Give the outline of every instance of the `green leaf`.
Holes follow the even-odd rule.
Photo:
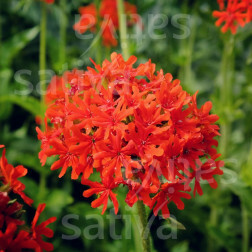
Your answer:
[[[210,234],[219,244],[220,244],[230,251],[230,252],[233,251],[233,252],[240,251],[240,245],[235,238],[236,237],[230,237],[230,235],[223,232],[223,231],[216,227],[211,227],[209,228]]]
[[[243,180],[248,186],[252,187],[252,144],[251,144],[249,153],[248,154],[247,162],[243,165],[241,172],[241,176]]]
[[[8,89],[8,84],[12,76],[12,72],[13,72],[11,69],[7,68],[0,70],[1,85],[0,86],[0,94],[6,94],[6,92]]]
[[[13,71],[11,69],[7,68],[6,69],[2,69],[0,72],[0,77],[1,81],[0,88],[0,94],[3,95],[8,94],[9,92],[9,83],[12,76]],[[3,119],[7,118],[11,112],[11,110],[12,106],[9,104],[4,104],[4,106],[1,106],[0,109],[0,118]]]
[[[38,155],[36,155],[29,153],[20,153],[15,156],[15,160],[17,163],[21,163],[23,166],[28,167],[37,172],[40,174],[48,175],[50,172],[50,168],[48,167],[42,167],[37,156]],[[28,171],[29,173],[29,168]]]
[[[41,113],[41,105],[39,100],[33,97],[29,96],[8,95],[7,95],[3,95],[5,96],[0,96],[0,104],[3,103],[10,102],[14,104],[18,105],[26,110],[35,116],[40,115]]]
[[[36,182],[32,179],[26,176],[21,178],[20,177],[20,181],[25,184],[25,192],[28,196],[34,200],[38,199],[37,198],[38,192],[38,186]]]
[[[170,217],[166,220],[170,223],[168,224],[171,228],[175,228],[181,230],[186,230],[185,226],[174,218],[172,217]]]
[[[240,178],[237,178],[237,180],[227,185],[227,186],[232,192],[238,196],[239,196],[240,200],[242,201],[244,205],[251,214],[252,212],[252,203],[251,198],[252,192],[252,188],[248,187]]]
[[[187,241],[183,242],[182,242],[174,246],[171,250],[171,252],[188,252],[189,250],[189,245]]]
[[[1,67],[5,67],[10,66],[11,63],[14,58],[26,45],[36,37],[39,31],[39,27],[35,27],[21,32],[15,35],[11,38],[3,43],[1,47],[0,48],[0,56],[1,54],[0,61],[0,65]]]
[[[101,214],[100,209],[94,208],[91,207],[90,203],[84,203],[80,202],[82,203],[77,203],[72,206],[68,207],[68,211],[71,213],[76,214],[81,216],[85,214],[85,215],[90,214]]]
[[[54,214],[58,216],[62,211],[63,208],[72,203],[73,203],[73,197],[63,190],[54,189],[48,196],[46,202],[48,207]]]

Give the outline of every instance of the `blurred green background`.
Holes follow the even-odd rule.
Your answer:
[[[155,63],[158,70],[162,68],[166,72],[181,80],[183,88],[192,93],[199,91],[199,105],[210,99],[213,103],[213,112],[220,116],[220,124],[229,127],[226,142],[221,146],[225,163],[224,174],[219,180],[220,185],[217,190],[212,190],[208,185],[204,186],[204,195],[185,202],[185,210],[179,211],[172,205],[170,211],[180,224],[172,225],[169,221],[156,217],[151,227],[153,242],[153,249],[157,251],[185,252],[202,251],[252,251],[251,233],[252,205],[252,83],[252,23],[239,30],[235,36],[224,34],[215,26],[212,11],[218,9],[217,2],[212,0],[185,1],[165,0],[128,1],[136,5],[143,22],[143,28],[137,36],[134,27],[130,31],[130,52],[138,57],[138,63],[146,62],[150,58]],[[27,195],[34,199],[36,205],[40,202],[47,202],[46,216],[58,216],[57,222],[51,226],[55,231],[54,243],[55,251],[137,251],[138,242],[132,235],[132,239],[127,239],[129,230],[126,219],[116,219],[112,211],[108,211],[100,218],[101,209],[92,209],[90,205],[91,199],[82,198],[82,193],[85,188],[77,181],[71,181],[69,175],[59,180],[57,172],[51,172],[48,165],[42,168],[37,156],[40,149],[40,143],[37,139],[35,116],[40,115],[39,88],[39,61],[40,1],[30,0],[1,0],[0,37],[0,143],[6,145],[8,159],[13,164],[22,164],[30,170],[24,180]],[[92,45],[93,39],[80,39],[72,28],[73,24],[78,20],[78,8],[92,2],[87,0],[58,0],[52,5],[47,5],[47,81],[55,74],[61,74],[66,70],[75,68],[82,69],[92,65],[89,58],[96,59],[96,44]],[[77,226],[82,233],[78,238],[72,240],[62,239],[62,234],[69,235],[74,233],[73,228],[62,223],[64,215],[70,218],[68,222]],[[174,35],[183,34],[183,29],[178,24],[189,29],[189,35],[182,39],[175,39]],[[119,47],[103,50],[103,59],[108,58],[112,51],[121,52]],[[122,239],[112,239],[110,232],[114,221],[117,235],[122,234]],[[226,71],[229,80],[228,91],[223,85],[223,71]],[[119,214],[130,215],[130,210],[122,206]],[[161,239],[156,232],[160,229],[168,237]],[[103,237],[101,232],[95,240],[97,229],[104,233]],[[70,216],[69,214],[79,215],[79,220]],[[231,48],[227,55],[225,51],[227,47]],[[28,209],[28,218],[33,215]],[[224,65],[224,59],[228,59],[228,64]],[[86,234],[94,235],[93,239]],[[177,16],[178,23],[174,25]],[[229,102],[225,102],[227,95]],[[136,225],[133,219],[132,226]],[[90,225],[95,225],[89,230]]]

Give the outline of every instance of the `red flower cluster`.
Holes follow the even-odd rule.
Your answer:
[[[0,160],[0,178],[2,183],[7,186],[8,190],[12,190],[14,193],[19,194],[24,201],[29,205],[33,204],[33,200],[28,197],[24,194],[25,185],[17,179],[23,177],[27,174],[27,169],[20,165],[16,167],[14,167],[10,164],[8,164],[8,162],[5,156],[5,150],[4,148],[2,156]]]
[[[119,23],[117,11],[117,0],[102,0],[98,11],[94,3],[87,6],[79,8],[79,12],[81,16],[80,20],[73,26],[74,30],[75,30],[82,34],[89,30],[92,32],[99,32],[102,38],[103,44],[108,47],[115,46],[117,45],[116,32],[119,28]],[[124,2],[125,13],[126,13],[128,20],[127,20],[129,27],[138,21],[137,15],[137,10],[136,6],[127,2]]]
[[[52,237],[54,232],[46,226],[55,221],[55,216],[37,225],[38,217],[45,208],[45,204],[40,204],[38,207],[30,228],[25,223],[21,218],[24,211],[22,209],[23,205],[19,204],[16,200],[10,200],[8,193],[12,192],[20,195],[25,202],[30,205],[33,201],[25,195],[23,191],[26,187],[17,179],[26,175],[27,169],[21,166],[14,167],[8,163],[5,157],[5,149],[0,160],[0,251],[20,252],[24,249],[31,249],[38,252],[42,252],[44,250],[49,251],[53,251],[53,245],[42,240],[41,236]],[[4,147],[0,144],[0,148]]]
[[[94,194],[100,196],[92,202],[92,207],[97,207],[103,205],[103,214],[107,207],[108,199],[112,200],[117,214],[118,204],[114,189],[121,185],[129,188],[125,201],[131,207],[139,200],[154,210],[155,215],[161,210],[164,217],[169,217],[168,203],[174,202],[180,210],[184,208],[182,198],[190,199],[189,193],[192,181],[194,185],[194,194],[203,194],[200,181],[204,180],[208,182],[212,188],[218,187],[213,175],[222,174],[223,161],[216,161],[220,156],[214,147],[219,143],[214,139],[218,134],[219,127],[214,123],[218,120],[218,116],[209,114],[212,106],[211,102],[206,102],[201,108],[197,108],[196,95],[191,96],[181,88],[179,80],[172,80],[172,74],[164,74],[162,70],[155,72],[155,65],[150,61],[135,68],[133,66],[137,59],[134,55],[125,62],[120,54],[112,53],[111,61],[105,60],[101,66],[94,63],[96,69],[90,68],[85,71],[75,70],[67,73],[62,77],[55,77],[48,88],[47,99],[48,105],[45,122],[49,121],[44,133],[37,127],[38,137],[42,142],[39,158],[44,165],[48,156],[59,156],[51,167],[52,170],[61,169],[59,177],[63,176],[71,166],[71,179],[77,179],[81,176],[81,183],[92,187],[82,193],[86,198]],[[93,171],[100,173],[101,181],[91,181]]]
[[[252,21],[252,0],[218,0],[220,11],[215,11],[213,12],[213,16],[218,19],[215,25],[219,27],[223,22],[225,24],[224,25],[221,30],[224,34],[229,28],[231,30],[232,34],[235,34],[237,30],[238,26],[244,27],[246,23],[248,23]]]
[[[48,4],[53,4],[54,2],[54,0],[41,0]]]

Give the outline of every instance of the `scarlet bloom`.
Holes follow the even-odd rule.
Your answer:
[[[220,10],[223,10],[225,6],[225,0],[217,0]]]
[[[124,180],[120,179],[112,179],[111,176],[106,176],[102,178],[102,184],[95,182],[84,180],[82,183],[85,185],[89,185],[91,188],[85,191],[84,190],[83,196],[85,197],[89,197],[95,194],[99,195],[99,198],[95,200],[90,205],[94,208],[98,207],[101,205],[103,205],[102,215],[104,213],[107,208],[108,198],[110,197],[114,205],[115,209],[115,214],[117,214],[119,205],[115,193],[111,190],[115,188]]]
[[[91,4],[87,6],[79,8],[79,12],[81,16],[80,20],[73,27],[76,31],[80,33],[85,33],[88,29],[92,32],[96,32],[101,34],[103,45],[109,47],[117,45],[116,32],[119,28],[119,23],[117,11],[117,0],[102,0],[98,10],[95,4]],[[137,10],[136,6],[125,1],[124,4],[125,12],[127,15],[127,22],[129,26],[132,25],[138,21],[137,16],[136,18]]]
[[[167,206],[168,203],[173,202],[176,204],[177,208],[181,210],[184,209],[184,204],[182,200],[180,199],[183,198],[190,199],[191,197],[187,192],[183,192],[190,190],[185,190],[185,188],[181,181],[175,181],[172,183],[164,183],[161,187],[161,191],[153,197],[153,202],[151,203],[155,206],[153,210],[154,214],[157,215],[160,209],[164,218],[167,218],[171,215]]]
[[[103,175],[103,176],[107,176],[111,174],[115,173],[116,177],[118,178],[122,177],[121,167],[123,166],[127,169],[130,168],[133,163],[132,159],[131,158],[131,153],[134,153],[135,147],[135,145],[133,141],[129,141],[127,145],[123,146],[122,143],[122,138],[121,131],[117,131],[115,135],[111,134],[108,140],[101,141],[99,146],[100,147],[98,148],[103,150],[94,154],[94,159],[102,160],[101,161],[104,166]],[[127,177],[130,176],[131,170],[129,169],[129,171],[126,170]]]
[[[48,4],[53,4],[54,2],[54,0],[41,0]]]
[[[219,27],[220,26],[224,23],[223,28],[222,26],[221,30],[224,34],[226,32],[230,29],[233,35],[234,34],[236,33],[239,26],[244,27],[246,23],[248,23],[252,21],[252,0],[228,0],[226,5],[224,0],[218,0],[219,8],[220,6],[220,11],[215,11],[213,12],[213,16],[218,19],[215,24]]]
[[[33,249],[33,251],[40,251],[35,249],[39,248],[38,247],[36,243],[31,237],[29,233],[29,232],[22,230],[17,233],[17,225],[13,223],[9,223],[11,224],[8,224],[6,229],[4,232],[0,230],[0,251],[21,252],[25,250],[23,249]]]
[[[54,138],[50,141],[50,145],[54,146],[52,147],[54,148],[46,150],[46,155],[49,156],[55,155],[59,155],[59,160],[58,160],[52,165],[51,169],[54,170],[61,168],[62,168],[61,172],[58,177],[62,177],[66,172],[67,168],[71,166],[72,167],[72,171],[71,178],[73,179],[77,179],[78,177],[77,170],[79,161],[78,156],[72,153],[71,151],[71,147],[72,145],[73,147],[76,142],[76,140],[69,135],[66,129],[63,133],[65,137],[64,139],[63,137],[63,141],[56,138]]]
[[[23,191],[25,190],[25,185],[21,182],[18,179],[25,176],[27,173],[27,169],[22,166],[23,165],[18,165],[17,167],[13,167],[10,163],[9,165],[8,162],[5,156],[5,150],[4,148],[0,162],[0,179],[3,183],[4,185],[8,185],[13,192],[20,195],[23,200],[29,205],[31,205],[33,201],[33,200],[26,196]]]
[[[165,218],[169,217],[169,204],[175,203],[180,210],[184,208],[183,200],[192,197],[188,193],[192,186],[194,193],[202,194],[203,190],[199,182],[206,180],[213,189],[217,186],[214,176],[223,174],[220,168],[224,165],[219,159],[216,147],[218,143],[215,137],[219,135],[219,128],[216,123],[218,116],[210,114],[212,103],[207,102],[198,108],[196,98],[197,93],[192,96],[182,89],[179,80],[174,80],[171,74],[164,74],[162,69],[157,73],[151,60],[136,67],[132,66],[138,59],[132,55],[126,62],[120,54],[112,53],[111,61],[106,60],[100,65],[94,64],[95,68],[89,67],[86,71],[67,73],[67,78],[61,78],[63,88],[48,106],[45,119],[48,123],[45,132],[37,129],[38,136],[42,141],[40,158],[43,165],[48,156],[57,156],[56,161],[51,165],[52,170],[62,168],[59,177],[63,176],[70,169],[73,180],[82,177],[81,183],[91,187],[82,193],[84,197],[97,196],[90,206],[95,207],[103,206],[102,213],[107,209],[108,200],[112,200],[116,214],[119,208],[115,191],[120,185],[128,189],[125,201],[131,207],[140,200],[157,214],[160,210]],[[92,181],[91,173],[99,173],[100,181]]]
[[[62,99],[65,97],[63,88],[64,90],[63,82],[64,82],[62,77],[54,76],[51,81],[47,89],[47,91],[45,97],[45,101],[48,105],[49,104],[55,100],[59,98],[63,98]]]
[[[13,202],[12,204],[8,203],[10,202],[10,199],[7,193],[8,192],[0,192],[0,229],[2,229],[5,223],[7,226],[9,223],[13,223],[17,225],[21,225],[24,224],[24,221],[15,218],[15,215],[19,215],[18,214],[22,208],[22,205],[17,202]]]
[[[43,250],[48,251],[52,251],[53,249],[53,245],[50,243],[43,241],[41,235],[45,236],[48,238],[52,238],[54,234],[54,233],[51,229],[47,227],[50,223],[52,223],[56,221],[56,217],[52,217],[38,225],[37,226],[38,219],[40,215],[44,210],[46,206],[46,204],[39,204],[39,205],[36,211],[34,218],[32,222],[31,230],[32,234],[32,238],[35,240],[39,247],[39,249],[35,251],[42,252]]]
[[[50,239],[53,235],[53,231],[46,226],[48,225],[56,220],[56,217],[52,217],[38,225],[36,225],[38,220],[39,216],[44,209],[46,204],[40,204],[33,219],[30,231],[27,227],[23,227],[24,222],[19,220],[18,217],[15,219],[9,220],[6,225],[6,228],[1,227],[0,232],[0,251],[9,251],[14,252],[18,251],[20,252],[24,249],[29,249],[33,251],[39,252],[46,251],[53,251],[53,244],[49,243],[42,240],[42,234]],[[1,194],[0,199],[1,201]]]
[[[8,193],[12,192],[11,196],[18,193],[26,203],[30,205],[33,201],[24,194],[25,185],[21,183],[18,179],[26,175],[28,170],[22,166],[13,167],[13,166],[9,164],[5,156],[5,148],[0,161],[0,233],[0,251],[8,251],[12,252],[30,250],[38,252],[43,250],[52,252],[53,248],[52,244],[43,241],[41,236],[43,235],[50,238],[53,236],[53,231],[46,226],[55,221],[55,216],[43,222],[39,226],[37,223],[40,213],[45,209],[45,204],[39,205],[32,223],[31,228],[28,227],[24,220],[22,220],[22,216],[25,211],[23,209],[23,205],[18,203],[17,199],[11,200]]]

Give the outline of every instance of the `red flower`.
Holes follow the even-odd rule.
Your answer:
[[[70,166],[72,170],[72,179],[76,179],[81,175],[81,183],[92,187],[82,193],[86,197],[96,194],[98,198],[92,202],[92,207],[103,206],[102,214],[106,210],[109,197],[115,206],[115,212],[118,213],[118,205],[114,189],[121,185],[127,188],[128,192],[125,201],[131,207],[140,199],[147,207],[154,208],[155,215],[161,209],[165,218],[169,215],[168,203],[173,202],[182,210],[184,206],[181,198],[189,199],[190,182],[195,181],[194,192],[203,193],[199,184],[201,180],[207,180],[212,188],[216,188],[216,182],[213,176],[222,174],[220,168],[224,163],[216,160],[219,155],[216,149],[218,143],[215,137],[219,135],[219,128],[216,124],[218,116],[209,114],[212,107],[211,102],[206,102],[201,108],[197,107],[196,97],[197,93],[191,96],[181,88],[179,80],[172,80],[172,74],[164,74],[162,70],[155,72],[155,64],[149,61],[136,67],[133,66],[137,59],[133,55],[125,62],[121,54],[112,53],[110,61],[106,60],[100,65],[94,64],[95,68],[90,67],[79,74],[75,71],[67,73],[67,78],[63,80],[65,88],[59,97],[52,100],[46,112],[46,120],[50,121],[51,127],[47,126],[45,132],[38,130],[38,136],[42,141],[40,158],[43,164],[48,156],[59,156],[58,160],[52,165],[51,169],[57,169],[62,167],[60,178]],[[91,173],[99,173],[102,182],[91,181]]]
[[[229,28],[231,30],[232,34],[235,34],[237,30],[238,26],[244,27],[244,25],[252,20],[252,0],[228,0],[226,8],[225,9],[225,4],[223,0],[218,0],[219,8],[220,6],[220,11],[215,11],[213,12],[213,16],[218,19],[215,24],[218,26],[222,25],[223,22],[225,24],[224,25],[221,30],[224,34]]]
[[[156,204],[153,210],[154,214],[155,215],[159,214],[158,213],[160,209],[164,218],[169,218],[170,214],[167,204],[171,203],[169,202],[174,202],[178,209],[183,210],[184,208],[184,204],[182,200],[180,199],[183,198],[189,199],[192,197],[187,193],[183,191],[188,191],[183,184],[182,184],[178,181],[177,181],[173,183],[166,183],[161,186],[161,191],[153,197],[153,205]]]
[[[47,227],[50,223],[52,223],[56,221],[56,217],[52,217],[38,225],[37,226],[38,219],[41,213],[44,211],[46,204],[39,204],[39,205],[36,211],[34,218],[32,222],[31,230],[32,234],[32,238],[35,240],[38,245],[38,247],[36,251],[41,252],[44,250],[48,251],[52,251],[53,249],[53,245],[50,243],[43,241],[41,235],[45,236],[48,238],[54,237],[53,236],[53,232],[51,229]]]
[[[50,140],[50,145],[54,147],[51,149],[47,149],[46,154],[47,156],[58,155],[59,155],[59,160],[55,161],[53,165],[51,166],[51,170],[55,170],[61,168],[62,168],[61,173],[60,171],[59,178],[61,178],[66,172],[68,167],[72,167],[71,179],[76,179],[78,178],[78,174],[76,170],[77,170],[79,161],[78,156],[71,152],[71,146],[75,144],[76,140],[75,139],[70,137],[69,131],[66,129],[67,130],[63,130],[64,137],[61,138],[63,139],[52,138],[54,139]]]
[[[102,130],[98,130],[88,135],[83,133],[77,128],[73,128],[74,135],[81,141],[81,143],[77,145],[71,147],[71,152],[74,154],[79,156],[79,165],[76,172],[77,172],[78,176],[82,173],[83,174],[82,179],[85,180],[89,178],[89,177],[93,172],[93,167],[99,167],[100,162],[95,161],[92,154],[98,151],[97,141],[98,142],[104,139],[104,133]]]
[[[17,225],[21,225],[24,224],[24,221],[15,218],[15,215],[22,209],[22,205],[17,202],[14,202],[10,204],[9,205],[10,199],[7,193],[8,192],[0,192],[0,229],[2,229],[5,222],[7,226],[9,223],[13,223]]]
[[[104,205],[103,208],[102,213],[103,215],[107,208],[107,205],[109,196],[113,203],[114,207],[115,214],[117,214],[119,205],[115,193],[113,193],[112,189],[116,188],[121,183],[122,179],[111,179],[111,176],[107,176],[102,178],[102,184],[99,183],[86,180],[81,183],[84,185],[88,185],[92,188],[83,192],[83,196],[85,197],[89,197],[95,194],[99,195],[99,198],[98,198],[91,203],[91,206],[94,208]]]
[[[132,176],[131,167],[134,162],[136,166],[138,164],[132,160],[130,155],[135,152],[135,145],[134,143],[131,139],[127,144],[123,145],[122,140],[122,136],[123,138],[121,131],[116,131],[116,135],[112,134],[110,134],[110,136],[108,140],[103,140],[105,141],[100,142],[99,149],[103,150],[94,154],[94,159],[97,159],[102,160],[102,164],[104,165],[103,174],[101,175],[106,176],[112,176],[114,173],[118,179],[122,177],[121,167],[124,166],[126,170],[125,173],[127,178],[131,177]]]
[[[54,0],[41,0],[48,4],[53,4],[54,2]]]
[[[33,219],[31,229],[30,231],[26,230],[22,230],[22,226],[19,226],[19,230],[16,225],[23,225],[23,223],[17,223],[17,220],[13,221],[10,221],[7,223],[5,231],[0,230],[0,251],[11,251],[9,252],[23,251],[23,249],[31,249],[38,252],[47,251],[52,251],[54,246],[50,243],[43,241],[41,236],[43,235],[49,238],[53,237],[53,231],[46,226],[48,225],[56,220],[56,217],[52,217],[38,225],[36,225],[38,220],[39,216],[44,209],[46,204],[40,204]]]
[[[0,184],[1,189],[0,194],[0,251],[8,251],[13,252],[26,250],[43,251],[43,250],[50,251],[54,248],[52,245],[43,241],[40,235],[44,235],[47,237],[53,237],[53,231],[45,226],[56,220],[55,216],[37,226],[36,225],[39,215],[45,209],[45,204],[39,205],[38,209],[33,220],[31,230],[21,218],[24,212],[22,208],[23,206],[16,201],[16,199],[12,200],[7,193],[11,192],[19,194],[26,203],[30,205],[33,201],[24,194],[25,185],[17,180],[27,174],[27,169],[22,166],[13,167],[13,166],[9,164],[5,156],[5,148],[0,161],[0,181],[3,185]]]
[[[79,8],[79,12],[81,16],[80,21],[76,23],[73,27],[74,29],[80,33],[84,33],[89,29],[94,32],[95,31],[95,27],[97,20],[97,16],[95,4],[91,4],[85,7],[81,7]]]
[[[217,0],[217,1],[219,5],[220,10],[223,10],[225,6],[225,0]]]
[[[64,79],[62,77],[54,76],[51,81],[47,88],[46,94],[45,96],[45,100],[47,104],[49,104],[58,99],[60,99],[65,98],[64,85]]]
[[[125,136],[126,141],[131,141],[131,140],[135,143],[137,151],[137,155],[141,158],[143,163],[148,163],[152,161],[154,156],[162,156],[164,151],[159,145],[160,143],[161,145],[161,139],[154,134],[153,133],[153,129],[149,128],[146,129],[143,125],[140,125],[136,126],[135,124],[131,123],[128,125],[128,129],[129,133]]]
[[[125,202],[131,207],[139,200],[142,200],[146,206],[147,204],[150,208],[152,204],[152,200],[150,196],[150,193],[156,193],[157,191],[155,186],[148,187],[150,186],[145,187],[138,182],[133,181],[131,180],[127,180],[126,182],[126,186],[127,184],[129,190],[126,196]]]
[[[31,237],[29,232],[23,230],[19,231],[16,235],[17,228],[16,224],[12,223],[11,223],[9,224],[8,224],[6,229],[5,232],[4,232],[0,230],[0,251],[2,252],[6,251],[11,252],[21,252],[25,249],[33,249],[37,251],[43,251],[41,250],[36,250],[37,248],[37,244]]]
[[[42,164],[42,166],[44,166],[46,162],[47,158],[46,152],[49,148],[50,150],[50,143],[49,145],[50,140],[54,139],[54,137],[59,137],[61,133],[61,130],[51,130],[47,123],[47,119],[46,117],[44,121],[45,123],[46,133],[44,134],[37,126],[36,129],[38,135],[38,139],[41,140],[43,148],[41,152],[40,150],[39,157],[39,158]]]
[[[93,122],[94,126],[101,127],[105,129],[105,138],[106,140],[109,136],[109,131],[114,130],[118,129],[122,132],[124,132],[126,128],[126,126],[122,121],[126,119],[133,111],[131,107],[127,109],[125,103],[124,105],[122,100],[116,107],[106,111],[102,111],[97,108],[93,108],[93,113],[97,115],[93,118]]]
[[[27,173],[27,169],[20,165],[14,168],[11,164],[8,164],[8,162],[5,156],[5,150],[4,148],[2,156],[0,160],[0,178],[4,184],[4,185],[8,185],[13,192],[20,195],[23,200],[29,205],[31,205],[33,201],[33,200],[28,197],[24,194],[25,185],[18,180],[18,178],[24,177]]]
[[[219,168],[225,164],[221,161],[208,160],[206,163],[202,164],[200,163],[198,168],[191,174],[191,179],[195,178],[195,184],[193,193],[195,197],[196,192],[200,195],[204,194],[199,181],[204,180],[208,181],[209,185],[214,189],[218,187],[218,185],[216,181],[213,176],[216,175],[222,175],[223,173],[223,171]],[[189,179],[187,182],[187,184],[189,184],[191,180]],[[214,157],[217,158],[218,156]]]
[[[0,148],[4,148],[5,146],[4,145],[0,145]]]
[[[180,81],[175,79],[172,83],[172,78],[173,78],[171,74],[165,76],[166,80],[160,86],[160,90],[157,91],[156,96],[158,100],[161,104],[163,109],[170,111],[180,108],[182,106],[187,104],[190,100],[186,92],[182,90],[182,88],[180,85]]]
[[[80,20],[73,26],[74,30],[80,33],[85,33],[88,29],[92,32],[99,32],[102,37],[103,45],[109,47],[117,45],[116,32],[119,28],[119,23],[117,11],[117,0],[102,0],[98,11],[94,3],[87,6],[79,8],[79,12],[81,16]],[[127,2],[124,2],[125,13],[127,14],[128,22],[129,26],[133,24],[138,22],[137,11],[136,6]],[[101,30],[97,31],[97,28]]]

